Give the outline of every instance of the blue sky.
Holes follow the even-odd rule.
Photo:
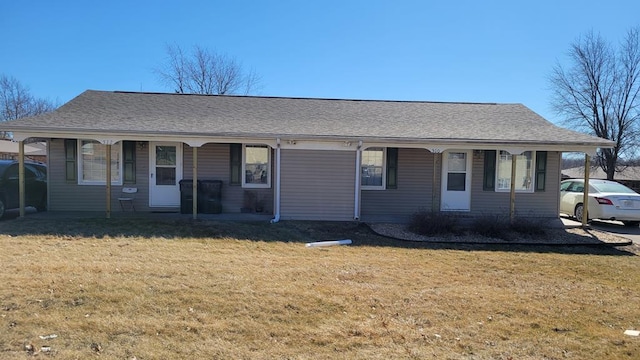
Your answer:
[[[406,1],[350,0],[294,1],[176,1],[118,0],[102,1],[0,0],[0,33],[4,34],[0,51],[0,73],[15,77],[35,95],[63,103],[87,89],[170,92],[158,79],[152,70],[163,65],[166,59],[166,44],[176,44],[184,48],[196,45],[233,56],[262,77],[262,88],[257,95],[333,98],[516,103],[522,103],[557,124],[561,119],[550,110],[549,76],[556,61],[564,64],[569,46],[580,35],[592,29],[614,43],[621,41],[629,28],[640,25],[640,2],[636,0],[582,1]]]

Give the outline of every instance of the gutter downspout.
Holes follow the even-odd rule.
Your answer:
[[[276,223],[280,221],[280,205],[281,175],[281,142],[279,137],[277,140],[276,152],[275,177],[274,202],[274,218],[270,220],[270,223]]]
[[[355,172],[355,179],[354,214],[354,220],[359,222],[360,218],[360,204],[361,182],[361,169],[362,141],[360,140],[357,147],[356,151]]]

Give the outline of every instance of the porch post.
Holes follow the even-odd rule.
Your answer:
[[[280,221],[280,213],[281,207],[280,203],[281,199],[280,197],[281,191],[281,139],[277,137],[276,141],[275,168],[275,176],[274,201],[273,205],[274,207],[274,217],[270,221],[270,223],[276,223]]]
[[[192,185],[192,200],[193,198],[192,205],[192,216],[194,220],[197,219],[198,205],[197,207],[198,202],[197,197],[197,169],[198,147],[192,147],[192,176],[193,180]]]
[[[432,211],[435,212],[440,209],[440,205],[437,201],[436,186],[438,179],[438,170],[440,165],[438,160],[442,160],[442,152],[435,152],[434,153],[432,149],[433,160],[433,164],[432,189]]]
[[[106,218],[109,219],[111,218],[111,160],[111,150],[112,146],[110,143],[106,145]]]
[[[20,218],[23,218],[25,215],[25,186],[24,163],[24,140],[19,141],[18,145],[19,150],[18,154],[19,168],[19,214]]]
[[[355,170],[355,178],[354,209],[354,220],[360,220],[360,212],[361,204],[360,200],[361,192],[361,171],[362,141],[359,141],[356,151]]]
[[[590,158],[589,154],[585,154],[584,178],[583,201],[582,227],[587,228],[588,218],[588,205],[589,199],[588,195],[589,183]]]
[[[513,224],[515,220],[515,185],[516,171],[517,155],[512,153],[511,152],[512,164],[511,168],[510,191],[510,223]]]

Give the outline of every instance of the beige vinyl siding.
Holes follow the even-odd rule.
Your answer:
[[[546,186],[545,191],[539,192],[516,192],[515,204],[516,216],[549,217],[558,217],[559,209],[558,200],[561,157],[561,153],[549,151],[547,155]],[[471,207],[471,215],[477,216],[482,215],[498,214],[509,216],[510,206],[510,192],[483,191],[484,153],[481,151],[474,151],[473,161]]]
[[[355,151],[298,150],[282,149],[281,154],[281,218],[285,220],[329,220],[348,221],[353,220],[354,213],[355,179]]]
[[[252,197],[249,193],[255,194],[255,199],[263,205],[265,213],[272,213],[273,205],[273,179],[271,188],[257,188],[245,189],[238,185],[230,186],[230,144],[208,143],[198,149],[198,166],[197,171],[199,180],[223,180],[223,185],[221,190],[222,196],[222,211],[225,213],[237,213],[241,212],[241,208],[245,206],[245,198]],[[193,167],[193,153],[192,148],[188,145],[184,145],[183,150],[184,157],[183,176],[184,179],[192,179]]]
[[[122,187],[135,187],[139,190],[135,196],[134,204],[137,211],[152,211],[149,207],[149,144],[146,142],[141,142],[138,144],[145,144],[142,148],[136,145],[135,155],[136,159],[136,178],[135,183],[124,183]],[[120,211],[120,203],[112,201],[112,210],[116,210]],[[116,198],[120,196],[121,187],[112,187],[114,189]],[[154,207],[155,212],[159,210]]]
[[[65,175],[64,139],[50,139],[49,144],[50,155],[48,161],[49,203],[47,208],[51,211],[106,211],[106,185],[78,185],[77,181],[67,181]],[[143,149],[136,148],[136,184],[126,183],[121,186],[111,186],[111,211],[121,211],[120,205],[117,199],[121,194],[121,187],[137,187],[139,191],[136,195],[135,206],[138,211],[148,210],[148,145]]]
[[[439,169],[435,169],[438,176],[434,185],[434,154],[425,149],[398,148],[397,189],[373,190],[361,190],[361,219],[365,221],[378,219],[382,216],[386,216],[407,218],[412,214],[422,209],[432,210],[433,191],[439,192]]]

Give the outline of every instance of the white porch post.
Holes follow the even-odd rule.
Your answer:
[[[111,144],[106,144],[106,154],[107,160],[106,158],[107,172],[107,178],[105,182],[107,186],[106,188],[107,190],[107,219],[111,219]]]
[[[589,196],[588,198],[589,180],[590,158],[589,154],[585,154],[584,184],[583,195],[583,206],[582,223],[582,227],[585,228],[587,227],[588,219],[588,208]]]
[[[512,164],[511,169],[510,192],[510,223],[513,224],[515,220],[515,183],[516,173],[517,155],[512,153],[511,152]]]
[[[24,163],[24,141],[18,141],[19,148],[18,156],[19,166],[19,215],[22,219],[25,215],[25,186]]]
[[[192,216],[194,220],[197,219],[198,206],[197,191],[197,177],[198,179],[197,171],[198,147],[192,147],[192,180],[193,178],[192,185]]]
[[[361,203],[360,199],[361,193],[361,168],[362,146],[362,141],[359,141],[356,151],[355,168],[355,182],[354,187],[355,191],[354,196],[354,220],[360,220],[360,211]]]
[[[432,152],[433,160],[433,172],[431,188],[432,206],[432,212],[436,212],[440,210],[440,204],[437,200],[437,189],[436,185],[438,180],[439,172],[439,167],[441,166],[442,154],[441,152]]]
[[[111,160],[111,150],[112,146],[109,142],[106,145],[106,204],[106,218],[109,219],[111,218]]]

